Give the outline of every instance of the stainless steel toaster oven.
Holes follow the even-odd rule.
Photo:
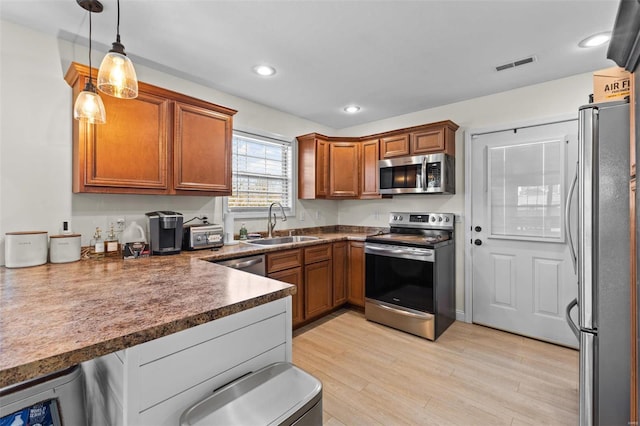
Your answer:
[[[215,224],[193,224],[195,225],[184,225],[182,249],[185,250],[194,250],[212,248],[218,248],[223,246],[223,229],[221,225]]]

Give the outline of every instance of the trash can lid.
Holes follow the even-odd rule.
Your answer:
[[[303,414],[321,398],[322,384],[318,379],[290,363],[278,362],[261,369],[225,386],[189,408],[183,413],[180,419],[180,426],[200,426],[216,424],[227,425],[262,425],[280,424],[291,418],[296,419]]]

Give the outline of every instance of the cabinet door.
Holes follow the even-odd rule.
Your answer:
[[[316,162],[315,166],[316,198],[325,198],[329,192],[329,143],[321,140],[316,140]]]
[[[294,327],[304,320],[304,292],[302,268],[299,267],[268,274],[268,277],[274,279],[291,284],[296,286],[297,290],[296,294],[292,296],[292,321]]]
[[[348,246],[346,241],[333,243],[333,260],[332,264],[333,268],[333,306],[335,307],[343,304],[347,302],[347,282],[348,260]]]
[[[409,138],[409,133],[404,133],[406,134],[402,134],[381,138],[380,141],[380,159],[390,158],[400,156],[404,156],[409,155],[410,151]]]
[[[174,155],[174,189],[179,190],[214,192],[218,195],[231,195],[231,156],[232,118],[225,114],[176,101],[175,105],[173,157]]]
[[[355,142],[332,142],[329,146],[329,196],[340,198],[357,198],[359,193],[359,156],[360,144]]]
[[[132,193],[166,194],[170,191],[168,174],[169,166],[168,144],[169,116],[170,112],[168,99],[144,92],[140,92],[137,98],[128,100],[119,99],[109,96],[102,96],[107,115],[105,124],[92,125],[74,120],[73,177],[73,192]]]
[[[305,302],[304,306],[305,318],[309,318],[320,315],[332,309],[332,267],[330,259],[305,266],[304,279],[304,289]]]
[[[445,148],[445,141],[444,128],[440,128],[432,129],[411,133],[411,153],[416,155],[421,154],[426,154],[440,152],[444,152]]]
[[[357,306],[364,307],[365,301],[365,264],[364,243],[353,241],[349,243],[349,253],[348,282],[348,301],[349,303]]]
[[[378,183],[378,176],[379,170],[378,166],[379,144],[379,139],[372,140],[363,142],[361,146],[361,175],[360,198],[380,198]]]

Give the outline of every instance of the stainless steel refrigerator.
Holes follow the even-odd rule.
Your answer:
[[[629,169],[630,165],[629,142],[629,104],[624,101],[585,105],[579,109],[579,155],[575,170],[576,174],[569,191],[565,213],[565,228],[574,260],[578,286],[578,296],[567,308],[567,320],[579,341],[579,375],[580,425],[627,425],[629,421],[630,395],[630,316]],[[577,315],[573,312],[574,322],[571,312],[577,305]]]

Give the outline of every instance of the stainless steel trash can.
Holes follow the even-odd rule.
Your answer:
[[[180,417],[180,426],[229,425],[322,425],[322,385],[319,380],[301,369],[289,363],[275,363],[243,377],[221,388],[208,397],[188,408]]]
[[[80,366],[76,366],[39,378],[23,382],[0,389],[0,425],[32,425],[39,424],[43,426],[82,426],[87,424],[86,415],[83,373]]]

